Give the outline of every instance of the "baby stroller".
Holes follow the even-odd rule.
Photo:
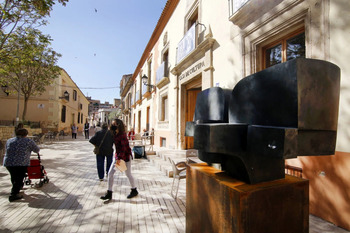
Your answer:
[[[39,184],[38,182],[39,187],[42,187],[44,183],[48,183],[49,181],[49,179],[46,172],[44,168],[41,164],[40,154],[38,152],[37,157],[37,159],[31,159],[30,161],[30,165],[27,169],[27,173],[24,182],[27,185],[31,185],[32,182],[31,179],[39,179]]]

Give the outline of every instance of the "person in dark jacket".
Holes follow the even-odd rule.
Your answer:
[[[89,131],[90,127],[87,118],[86,121],[84,125],[84,131],[85,139],[89,139]]]
[[[108,127],[107,123],[103,123],[102,128],[100,131],[96,132],[96,134],[88,141],[91,143],[96,146],[100,146],[99,151],[99,152],[96,156],[97,166],[98,176],[101,182],[102,181],[103,181],[105,172],[107,174],[111,165],[113,157],[113,145],[114,141],[113,138],[113,134],[109,129],[108,131]],[[107,160],[106,167],[106,169],[104,169],[105,158]]]

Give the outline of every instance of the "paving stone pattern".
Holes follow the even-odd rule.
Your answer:
[[[97,175],[95,156],[92,152],[93,146],[86,140],[80,138],[76,140],[67,139],[63,141],[41,144],[42,163],[51,181],[40,188],[35,185],[31,186],[24,185],[24,199],[10,203],[8,199],[11,187],[10,177],[6,168],[0,166],[0,233],[15,232],[115,232],[133,232],[150,233],[157,232],[184,233],[186,222],[185,212],[186,201],[186,180],[181,180],[178,196],[176,200],[170,195],[172,180],[161,171],[154,161],[150,162],[144,159],[137,159],[133,160],[132,168],[139,192],[138,196],[132,199],[126,198],[130,191],[130,185],[125,175],[116,171],[113,200],[109,202],[103,202],[99,197],[105,193],[107,186],[107,181],[100,182]],[[344,233],[349,232],[314,216],[310,215],[310,233]]]
[[[185,232],[185,181],[182,180],[177,200],[171,197],[170,193],[172,178],[166,177],[145,159],[133,160],[132,170],[139,192],[138,196],[132,199],[126,198],[130,191],[130,185],[125,175],[116,171],[113,200],[109,202],[103,202],[99,197],[104,194],[107,188],[107,181],[100,182],[97,175],[95,156],[92,152],[93,148],[86,140],[66,141],[43,145],[42,154],[42,162],[50,180],[48,184],[44,184],[41,188],[24,185],[24,199],[9,204],[8,199],[11,185],[9,175],[5,167],[0,167],[0,205],[2,210],[0,214],[0,232]]]

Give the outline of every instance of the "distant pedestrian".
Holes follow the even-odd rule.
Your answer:
[[[135,133],[133,128],[132,127],[128,133],[128,139],[130,140],[134,140],[135,136]]]
[[[3,164],[7,169],[10,173],[12,186],[11,194],[9,197],[10,202],[23,198],[23,196],[19,194],[20,190],[24,185],[23,181],[25,177],[26,171],[27,173],[27,168],[30,164],[30,156],[32,151],[38,153],[40,149],[39,148],[34,141],[26,137],[28,134],[28,130],[21,128],[16,131],[16,137],[11,138],[7,141],[6,146],[6,151]]]
[[[143,135],[141,135],[145,137],[149,135],[148,131],[145,129],[143,129]]]
[[[105,172],[107,176],[107,174],[110,168],[112,162],[113,154],[113,142],[114,144],[113,136],[113,132],[109,131],[107,123],[103,123],[102,128],[103,129],[99,131],[88,141],[91,143],[96,146],[99,146],[99,152],[96,156],[97,167],[98,175],[100,181],[103,181]],[[106,169],[104,169],[104,165],[106,159]]]
[[[78,128],[75,123],[74,123],[71,128],[72,132],[72,140],[74,138],[75,140],[77,136],[77,132]]]
[[[90,130],[89,124],[87,118],[86,121],[84,125],[84,131],[85,139],[89,139],[89,128]]]
[[[16,132],[19,128],[20,129],[24,128],[24,124],[22,123],[17,123],[19,124],[15,127],[14,132],[12,136],[15,137],[16,136]]]
[[[131,187],[131,191],[127,198],[132,198],[138,195],[138,192],[135,183],[134,178],[131,173],[131,160],[132,156],[131,151],[123,122],[117,119],[112,122],[111,130],[115,131],[114,136],[114,141],[116,152],[113,158],[112,164],[108,173],[108,189],[105,195],[100,197],[103,200],[111,200],[112,198],[113,186],[115,169],[115,164],[120,164],[120,160],[125,161],[127,169],[125,173],[130,183]]]

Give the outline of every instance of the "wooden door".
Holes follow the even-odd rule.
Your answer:
[[[199,88],[197,89],[193,89],[187,90],[186,97],[186,122],[191,121],[193,121],[194,111],[195,113],[195,106],[198,93],[202,90]],[[194,142],[193,137],[185,137],[186,147],[186,149],[192,149],[194,146]]]

